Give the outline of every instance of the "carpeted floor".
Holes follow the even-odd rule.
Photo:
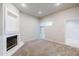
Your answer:
[[[15,56],[79,56],[79,50],[75,48],[65,45],[57,44],[59,43],[52,42],[45,40],[33,40],[35,41],[26,42],[17,52],[12,55]]]

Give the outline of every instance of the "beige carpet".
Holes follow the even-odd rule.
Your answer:
[[[36,40],[28,42],[27,42],[24,44],[25,45],[21,47],[17,52],[12,55],[14,56],[79,56],[79,52],[78,49],[68,46],[59,44],[54,42],[50,42],[46,40]]]

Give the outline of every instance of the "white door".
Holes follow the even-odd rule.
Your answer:
[[[52,26],[53,22],[49,21],[45,22],[42,22],[40,25],[40,35],[41,39],[45,39],[46,38],[45,31],[46,28]]]
[[[41,39],[45,39],[45,27],[43,26],[41,27],[40,28],[40,35]]]

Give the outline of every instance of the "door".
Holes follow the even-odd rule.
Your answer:
[[[45,39],[46,38],[45,29],[52,26],[53,24],[53,22],[49,21],[45,21],[47,22],[42,22],[40,25],[40,35],[41,39]]]
[[[45,27],[44,26],[40,26],[40,35],[41,39],[45,39]]]

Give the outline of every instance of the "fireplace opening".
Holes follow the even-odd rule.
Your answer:
[[[8,37],[7,38],[7,51],[16,46],[17,44],[17,35],[12,36]]]

